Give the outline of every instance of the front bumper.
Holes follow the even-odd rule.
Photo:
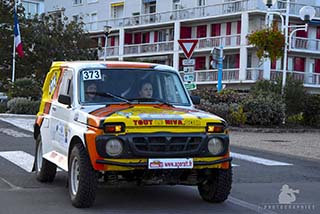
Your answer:
[[[147,169],[148,165],[148,159],[144,158],[142,159],[102,159],[96,160],[96,164],[100,164],[104,166],[103,170],[110,171],[114,170],[115,171],[122,171],[138,169]],[[232,157],[212,157],[210,158],[193,158],[193,169],[214,168],[223,168],[225,169],[230,168],[232,159]]]

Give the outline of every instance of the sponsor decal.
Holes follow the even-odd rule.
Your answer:
[[[149,114],[141,113],[143,114],[139,114],[139,116],[141,119],[148,120],[181,120],[184,118],[180,115],[174,114]]]
[[[153,120],[134,120],[133,119],[134,125],[138,126],[137,125],[141,126],[146,125],[144,126],[151,125],[152,125]]]
[[[57,73],[55,73],[52,78],[49,85],[49,96],[51,96],[57,84]]]
[[[176,125],[181,126],[185,125],[183,121],[184,120],[161,120],[163,121],[155,120],[133,120],[134,125],[137,126],[144,126],[161,125]]]
[[[100,70],[86,70],[82,72],[82,77],[83,81],[90,80],[100,80],[101,78],[101,74]]]
[[[177,169],[181,168],[182,169],[188,169],[193,168],[193,159],[191,158],[174,158],[170,159],[149,159],[148,162],[148,168],[151,169]]]

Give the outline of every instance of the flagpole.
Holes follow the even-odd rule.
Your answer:
[[[14,83],[15,79],[15,58],[16,54],[15,39],[15,34],[13,37],[13,55],[12,70],[12,83]],[[14,0],[14,13],[18,12],[15,10],[17,9],[16,4],[16,0]]]

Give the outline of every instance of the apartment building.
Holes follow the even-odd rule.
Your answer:
[[[96,43],[96,47],[99,47],[99,58],[104,59],[105,38],[104,33],[105,26],[110,26],[111,30],[106,45],[106,60],[125,60],[146,61],[170,65],[181,71],[183,70],[182,61],[185,57],[178,43],[178,39],[198,39],[197,46],[192,57],[195,61],[195,82],[199,85],[217,85],[217,70],[212,68],[210,62],[212,58],[210,53],[213,47],[223,47],[224,51],[223,76],[223,83],[229,87],[242,88],[247,88],[259,79],[274,79],[283,73],[283,60],[278,60],[273,62],[269,60],[259,61],[254,48],[247,43],[247,35],[254,31],[265,27],[265,17],[267,9],[263,0],[66,0],[45,1],[45,12],[58,12],[72,20],[79,21],[80,19],[86,24],[86,28],[91,34]],[[310,25],[307,32],[303,31],[298,31],[293,35],[288,54],[287,71],[293,73],[294,77],[303,81],[308,90],[320,92],[320,26]],[[304,24],[299,17],[299,10],[306,5],[314,6],[316,13],[316,19],[320,19],[320,0],[290,0],[290,26]],[[286,1],[278,0],[273,8],[286,9]],[[278,16],[274,16],[274,20],[280,20]]]

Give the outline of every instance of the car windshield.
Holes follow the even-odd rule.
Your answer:
[[[83,104],[100,104],[123,103],[123,102],[130,103],[161,103],[170,105],[191,106],[178,74],[170,71],[163,71],[148,69],[85,69],[80,72],[80,102]]]

